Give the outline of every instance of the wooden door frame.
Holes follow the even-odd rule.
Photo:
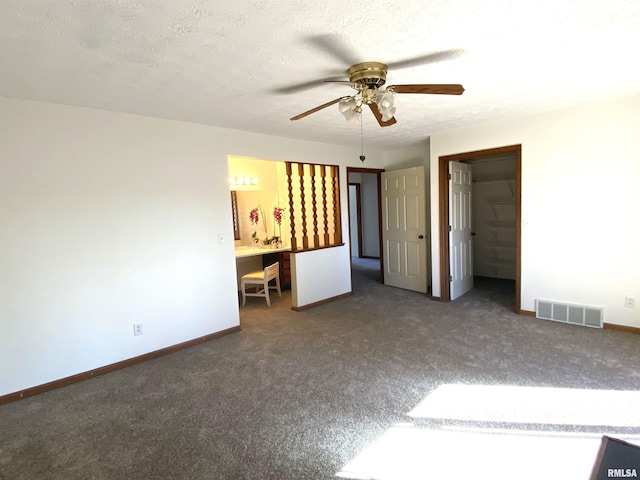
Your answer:
[[[378,226],[380,261],[380,278],[382,283],[384,283],[384,261],[382,235],[382,214],[381,191],[381,174],[386,170],[382,169],[365,168],[353,167],[347,167],[347,186],[349,183],[349,173],[360,173],[375,174],[376,176],[377,187],[378,217]],[[349,242],[351,246],[350,228],[349,230]],[[349,196],[349,188],[347,188],[347,193]],[[351,260],[351,251],[349,257]]]
[[[449,193],[448,170],[449,162],[475,159],[480,157],[493,156],[503,154],[514,154],[516,171],[515,188],[516,214],[516,290],[515,313],[521,314],[521,308],[521,152],[522,148],[521,144],[507,146],[443,156],[439,156],[439,222],[440,244],[440,301],[446,302],[450,301],[450,266],[449,257],[450,253],[449,236]]]

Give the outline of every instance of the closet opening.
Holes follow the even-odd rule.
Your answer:
[[[446,156],[439,158],[440,206],[440,267],[441,301],[451,301],[475,289],[482,290],[484,294],[493,296],[499,302],[520,314],[520,285],[521,269],[520,265],[521,211],[521,144]]]

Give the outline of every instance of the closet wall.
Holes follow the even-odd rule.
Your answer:
[[[516,275],[516,210],[515,187],[516,172],[515,157],[510,154],[505,156],[485,157],[468,161],[473,165],[473,187],[472,191],[473,213],[473,229],[475,233],[473,247],[473,255],[474,275],[494,278],[515,279]]]

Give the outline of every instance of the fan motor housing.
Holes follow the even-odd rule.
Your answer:
[[[386,82],[387,66],[386,64],[379,62],[364,62],[351,66],[348,71],[349,81],[355,84],[361,84],[371,88],[379,88]]]

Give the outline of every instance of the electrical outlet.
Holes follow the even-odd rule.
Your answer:
[[[133,324],[133,332],[134,336],[138,336],[143,334],[143,332],[142,323],[136,323],[138,324]]]
[[[625,302],[624,306],[627,308],[636,308],[636,299],[635,297],[625,296]]]

